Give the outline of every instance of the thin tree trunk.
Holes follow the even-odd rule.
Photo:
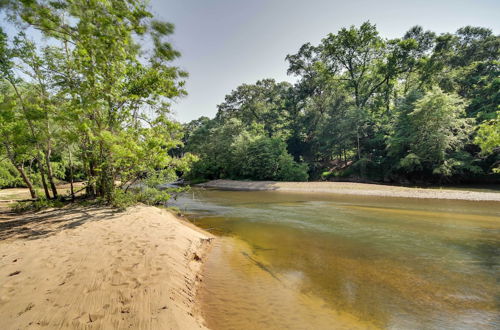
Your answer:
[[[96,176],[95,165],[92,155],[91,155],[88,161],[88,169],[89,177],[88,175],[87,195],[88,193],[90,197],[95,197],[97,194],[96,184],[95,180]]]
[[[360,147],[360,142],[359,129],[358,127],[356,131],[357,139],[357,148],[358,160],[362,159],[361,158]]]
[[[72,154],[70,150],[69,151],[70,172],[70,182],[71,198],[73,202],[75,198],[74,191],[74,184],[73,171]]]
[[[27,186],[30,192],[31,198],[36,199],[38,198],[36,192],[32,183],[26,174],[24,170],[24,166],[22,164],[20,165],[15,166],[18,171],[20,174],[23,180]]]
[[[48,180],[50,184],[52,192],[54,198],[58,198],[58,194],[56,186],[54,181],[52,168],[50,162],[50,155],[51,151],[49,147],[48,148],[45,154],[45,159],[47,167],[47,174]]]
[[[50,195],[47,184],[45,176],[45,169],[43,168],[43,164],[38,156],[37,159],[36,157],[39,167],[39,169],[41,177],[42,184],[46,198],[49,199],[51,198]]]
[[[36,192],[32,183],[28,176],[25,173],[23,164],[18,164],[15,160],[15,158],[11,151],[11,150],[7,142],[4,142],[5,150],[6,148],[7,155],[12,164],[18,171],[29,190],[30,192],[31,197],[35,199],[38,198]]]
[[[28,116],[26,107],[24,103],[24,100],[15,83],[13,78],[10,75],[7,79],[13,87],[18,98],[21,104],[21,108],[30,129],[31,134],[34,141],[38,140],[37,139],[33,125],[31,121]],[[40,160],[40,157],[37,156],[36,159],[38,163],[42,181],[44,192],[47,199],[50,199],[50,196],[45,179],[43,164]],[[36,147],[41,149],[38,142],[36,142]]]

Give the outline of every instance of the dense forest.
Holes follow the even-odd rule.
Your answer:
[[[500,107],[500,37],[487,28],[466,26],[453,33],[436,34],[419,26],[413,27],[400,38],[387,40],[380,36],[375,25],[366,22],[358,27],[352,26],[327,35],[319,45],[305,44],[294,54],[286,56],[289,74],[298,78],[294,85],[265,78],[254,84],[242,84],[225,97],[214,119],[202,117],[185,125],[185,150],[199,156],[190,177],[206,179],[224,178],[266,180],[364,180],[405,183],[487,182],[497,181],[500,167]]]
[[[221,178],[264,180],[364,180],[405,183],[434,182],[494,182],[500,170],[499,69],[500,37],[485,28],[467,26],[454,33],[436,34],[417,26],[405,33],[402,38],[387,40],[380,36],[375,26],[368,22],[329,34],[317,45],[305,44],[294,54],[287,56],[289,74],[297,78],[296,84],[268,79],[239,86],[227,96],[213,119],[203,117],[183,125],[173,119],[169,109],[172,100],[187,94],[183,84],[188,74],[171,63],[181,54],[168,42],[175,26],[154,18],[144,0],[89,1],[85,0],[1,0],[0,9],[8,24],[0,29],[0,187],[27,186],[33,198],[57,199],[57,182],[85,181],[85,195],[110,202],[129,198],[131,187],[140,184],[139,201],[159,202],[169,198],[169,194],[156,188],[160,183],[171,182],[182,176],[192,181]]]
[[[136,182],[141,182],[141,199],[156,201],[168,198],[168,194],[154,188],[160,183],[172,181],[189,168],[191,156],[177,157],[170,151],[182,145],[182,126],[169,118],[170,100],[184,94],[183,81],[187,74],[169,63],[180,55],[167,40],[174,30],[173,25],[154,18],[142,0],[89,1],[85,0],[55,1],[0,1],[2,11],[15,29],[8,35],[4,30],[0,30],[0,125],[1,147],[0,186],[28,186],[32,197],[58,198],[57,181],[86,181],[85,191],[88,196],[111,202],[125,198],[128,190]]]

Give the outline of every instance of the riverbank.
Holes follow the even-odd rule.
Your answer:
[[[500,193],[444,189],[434,189],[412,188],[395,186],[346,182],[284,182],[262,181],[213,180],[199,185],[199,187],[229,190],[270,191],[277,191],[307,193],[324,193],[371,196],[435,199],[482,201],[500,201]]]
[[[198,302],[195,297],[200,281],[202,264],[213,236],[161,209],[145,206],[137,206],[120,213],[108,208],[72,207],[21,215],[0,212],[0,329],[31,329],[44,327],[66,329],[205,329]]]

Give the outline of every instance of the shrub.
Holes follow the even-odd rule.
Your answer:
[[[278,138],[262,136],[252,141],[240,141],[245,144],[237,147],[238,152],[233,156],[234,160],[232,164],[233,169],[232,174],[237,178],[260,180],[295,181],[306,181],[308,177],[306,164],[300,164],[294,161],[292,157],[287,151],[285,142]]]

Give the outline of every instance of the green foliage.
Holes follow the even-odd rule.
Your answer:
[[[176,192],[158,190],[162,183],[175,181],[180,174],[195,180],[223,178],[302,181],[308,179],[350,177],[355,179],[396,181],[458,179],[498,170],[500,38],[489,29],[467,26],[453,33],[435,34],[416,25],[399,38],[387,39],[380,36],[375,25],[368,22],[330,33],[317,45],[306,43],[294,54],[288,55],[289,73],[298,77],[295,84],[267,79],[239,86],[225,97],[214,119],[203,117],[183,126],[171,120],[169,107],[171,100],[185,95],[184,80],[188,74],[170,63],[181,54],[167,41],[174,30],[173,24],[155,19],[144,0],[72,1],[24,0],[2,2],[2,8],[20,29],[17,34],[8,36],[0,29],[0,157],[11,164],[0,169],[0,185],[19,185],[21,180],[30,189],[33,199],[38,197],[37,188],[41,187],[46,199],[57,198],[57,181],[85,180],[87,195],[120,207],[139,202],[161,205]],[[34,28],[45,37],[35,42],[29,38]]]
[[[232,173],[235,178],[262,180],[293,181],[306,181],[308,177],[306,164],[299,164],[294,161],[291,155],[287,154],[286,145],[280,138],[271,138],[262,136],[254,140],[242,139],[238,139],[233,146],[234,149],[232,167],[233,167]]]
[[[280,134],[286,138],[286,128],[290,120],[290,115],[287,110],[287,94],[291,89],[291,85],[285,82],[277,83],[272,79],[266,79],[258,81],[252,85],[244,84],[240,86],[225,97],[225,101],[218,106],[217,120],[224,122],[232,118],[237,119],[242,122],[245,126],[251,126],[255,124],[261,124],[265,133],[269,136]]]
[[[307,164],[303,163],[300,164],[294,161],[291,155],[283,151],[279,156],[277,163],[278,163],[278,172],[276,176],[276,180],[281,181],[308,181],[308,168]]]
[[[470,120],[464,118],[464,111],[465,105],[462,99],[456,95],[446,94],[437,87],[415,100],[416,93],[413,93],[402,107],[394,135],[393,148],[399,149],[401,157],[399,165],[402,169],[411,172],[428,169],[434,174],[450,176],[454,173],[455,168],[459,168],[461,163],[453,159],[456,152],[462,150],[469,138],[471,131]]]
[[[425,172],[442,177],[449,177],[455,174],[469,173],[478,174],[483,171],[475,164],[472,156],[463,151],[466,144],[471,142],[470,137],[472,133],[472,120],[464,117],[466,104],[463,99],[457,95],[446,93],[437,87],[425,93],[414,91],[410,92],[406,98],[399,106],[393,130],[389,136],[388,141],[389,156],[399,160],[393,168],[397,171],[407,173]]]
[[[237,118],[230,118],[225,121],[218,119],[213,121],[205,120],[200,124],[196,122],[187,125],[196,128],[190,135],[187,141],[187,150],[197,153],[200,157],[193,167],[189,177],[197,179],[204,178],[210,179],[223,178],[265,180],[283,180],[298,181],[307,180],[307,165],[296,163],[287,151],[286,144],[281,137],[269,137],[266,133],[264,126],[252,123],[247,127]]]
[[[22,187],[23,183],[22,179],[19,175],[16,170],[11,163],[6,160],[1,160],[0,163],[0,188],[18,187]]]
[[[419,100],[415,104],[414,110],[410,113],[412,128],[410,135],[410,147],[421,160],[425,162],[429,162],[434,165],[439,165],[446,159],[447,153],[461,149],[468,137],[471,131],[470,120],[464,119],[464,102],[458,96],[447,94],[437,88],[428,92]]]
[[[291,180],[305,180],[304,169],[308,168],[309,178],[336,179],[350,177],[357,180],[412,181],[431,181],[471,179],[498,169],[498,129],[500,37],[488,29],[467,26],[454,33],[437,34],[416,25],[405,33],[402,38],[383,39],[373,24],[366,22],[358,27],[352,26],[327,35],[318,45],[304,44],[296,54],[288,55],[289,68],[287,72],[299,78],[294,86],[268,79],[262,80],[253,85],[243,84],[230,93],[219,107],[215,119],[201,118],[186,125],[186,150],[200,156],[191,173],[192,177],[209,179],[224,178]],[[286,175],[279,174],[278,168],[287,168]]]
[[[478,128],[476,137],[474,141],[480,146],[481,150],[481,154],[486,155],[486,156],[491,154],[496,155],[496,162],[489,168],[495,173],[500,173],[500,134],[500,111],[496,111],[496,118],[483,122]]]
[[[132,191],[128,192],[125,191],[120,189],[116,189],[113,191],[113,195],[111,199],[111,205],[119,210],[124,210],[128,207],[133,205],[139,202],[137,194],[133,193]],[[104,200],[102,200],[102,202],[107,202]]]
[[[479,125],[475,141],[481,148],[483,154],[487,154],[493,152],[495,148],[500,148],[500,111],[496,111],[496,118],[485,122],[483,124]]]
[[[125,205],[132,200],[157,202],[168,198],[168,194],[158,191],[150,181],[174,181],[179,173],[187,173],[195,157],[191,155],[176,155],[171,151],[182,146],[182,126],[169,119],[169,101],[185,94],[183,80],[187,74],[169,63],[180,55],[166,39],[175,31],[173,24],[156,20],[147,9],[147,1],[138,0],[91,1],[79,0],[63,2],[57,1],[39,0],[34,1],[7,1],[3,7],[20,29],[19,34],[9,37],[0,30],[0,87],[3,92],[0,101],[0,134],[3,142],[2,151],[18,171],[28,186],[42,184],[47,199],[57,197],[56,183],[58,179],[70,181],[80,179],[87,181],[87,194],[112,204]],[[126,187],[141,182],[149,187],[142,197],[130,197]],[[35,42],[28,38],[33,29],[39,30],[45,38]],[[29,163],[29,170],[21,174]]]

